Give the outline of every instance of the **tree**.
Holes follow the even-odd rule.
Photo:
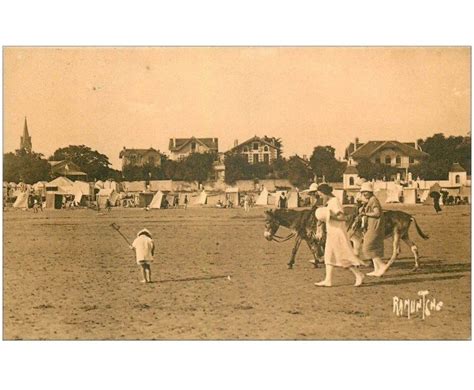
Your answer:
[[[179,162],[183,165],[183,180],[188,181],[196,181],[200,183],[209,179],[213,171],[213,163],[216,159],[215,153],[191,153],[188,157]]]
[[[105,180],[109,178],[110,173],[110,165],[111,165],[107,156],[84,145],[70,145],[67,147],[57,149],[49,159],[50,160],[68,160],[78,165],[83,172],[87,173],[89,180]]]
[[[448,175],[449,169],[454,162],[458,162],[470,175],[471,169],[471,144],[470,137],[456,136],[445,137],[443,133],[437,133],[432,136],[418,142],[424,152],[428,153],[429,157],[411,169],[413,174],[427,180],[434,180],[445,179]]]
[[[367,180],[388,180],[397,173],[397,169],[388,165],[383,164],[379,163],[374,163],[367,159],[362,159],[357,163],[358,176]]]
[[[289,158],[288,163],[288,179],[292,185],[300,188],[304,188],[308,187],[313,180],[313,176],[314,176],[308,163],[301,159],[299,156],[296,155]]]
[[[15,153],[8,153],[4,154],[3,165],[4,163],[4,180],[11,182],[23,182],[29,184],[33,184],[39,181],[46,181],[50,180],[50,167],[48,162],[44,159],[42,154],[33,152],[28,152],[23,149],[19,150],[16,150]]]
[[[230,154],[225,157],[224,161],[225,169],[225,182],[228,184],[234,184],[238,180],[252,179],[252,171],[251,166],[248,162],[248,160],[241,155],[237,154]]]
[[[325,177],[326,181],[331,182],[336,182],[342,180],[342,175],[344,167],[342,163],[336,159],[335,154],[335,149],[331,146],[316,146],[313,151],[312,155],[310,159],[310,165],[314,174],[319,177]]]

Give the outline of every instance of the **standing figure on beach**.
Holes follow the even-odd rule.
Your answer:
[[[325,222],[327,234],[324,257],[324,261],[326,266],[326,275],[324,280],[314,284],[320,287],[328,287],[332,286],[332,277],[334,267],[348,268],[355,275],[355,282],[354,286],[359,286],[363,283],[364,274],[356,267],[365,264],[354,253],[348,236],[345,221],[346,220],[341,203],[332,193],[332,187],[324,183],[317,186],[317,192],[323,201],[324,207],[320,207],[316,209],[316,216],[319,225]]]
[[[430,194],[430,197],[433,198],[435,212],[438,213],[442,210],[440,206],[440,199],[441,195],[440,193],[436,191],[432,191]]]
[[[188,199],[187,194],[185,194],[184,199],[184,208],[186,211],[188,204]]]
[[[151,264],[150,264],[153,260],[154,251],[155,247],[151,234],[148,229],[141,229],[137,234],[137,238],[135,239],[129,249],[135,250],[137,264],[141,266],[142,273],[143,277],[142,283],[151,283]]]
[[[372,259],[374,267],[374,271],[366,274],[370,276],[382,276],[386,269],[385,263],[381,260],[384,254],[385,223],[382,208],[380,202],[373,193],[373,185],[369,182],[364,182],[361,187],[360,191],[364,205],[361,207],[360,216],[365,219],[365,233],[363,239],[362,254],[363,252],[364,259]]]
[[[244,209],[247,213],[249,211],[250,207],[250,200],[248,195],[247,193],[244,197]]]

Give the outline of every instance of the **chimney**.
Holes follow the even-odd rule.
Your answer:
[[[238,146],[238,141],[236,138],[234,141],[234,147]]]
[[[302,156],[303,160],[307,160],[307,155],[303,154],[305,155]]]
[[[171,139],[173,140],[173,147],[176,147],[176,138]]]
[[[356,136],[354,143],[354,151],[356,151],[358,147],[359,142],[359,138],[357,137]]]
[[[420,150],[419,148],[418,141],[416,138],[415,143],[415,149]]]

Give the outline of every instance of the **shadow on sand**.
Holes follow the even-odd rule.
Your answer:
[[[419,278],[403,279],[378,279],[373,282],[368,282],[361,285],[360,287],[368,287],[384,285],[399,285],[413,283],[417,283],[429,281],[432,282],[436,281],[447,280],[460,279],[467,276],[463,274],[456,275],[439,276]],[[364,279],[367,280],[369,279]]]

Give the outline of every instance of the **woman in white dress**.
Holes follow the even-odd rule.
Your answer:
[[[327,236],[325,248],[325,254],[326,276],[324,280],[315,284],[316,286],[327,287],[332,286],[332,276],[334,267],[348,268],[355,275],[355,282],[354,286],[359,286],[363,283],[364,274],[355,267],[366,264],[354,254],[347,232],[345,222],[346,218],[344,214],[342,206],[338,199],[332,193],[332,188],[327,184],[323,183],[318,186],[317,191],[323,200],[325,207],[321,207],[316,210],[316,217],[320,223],[325,222],[326,226]]]

